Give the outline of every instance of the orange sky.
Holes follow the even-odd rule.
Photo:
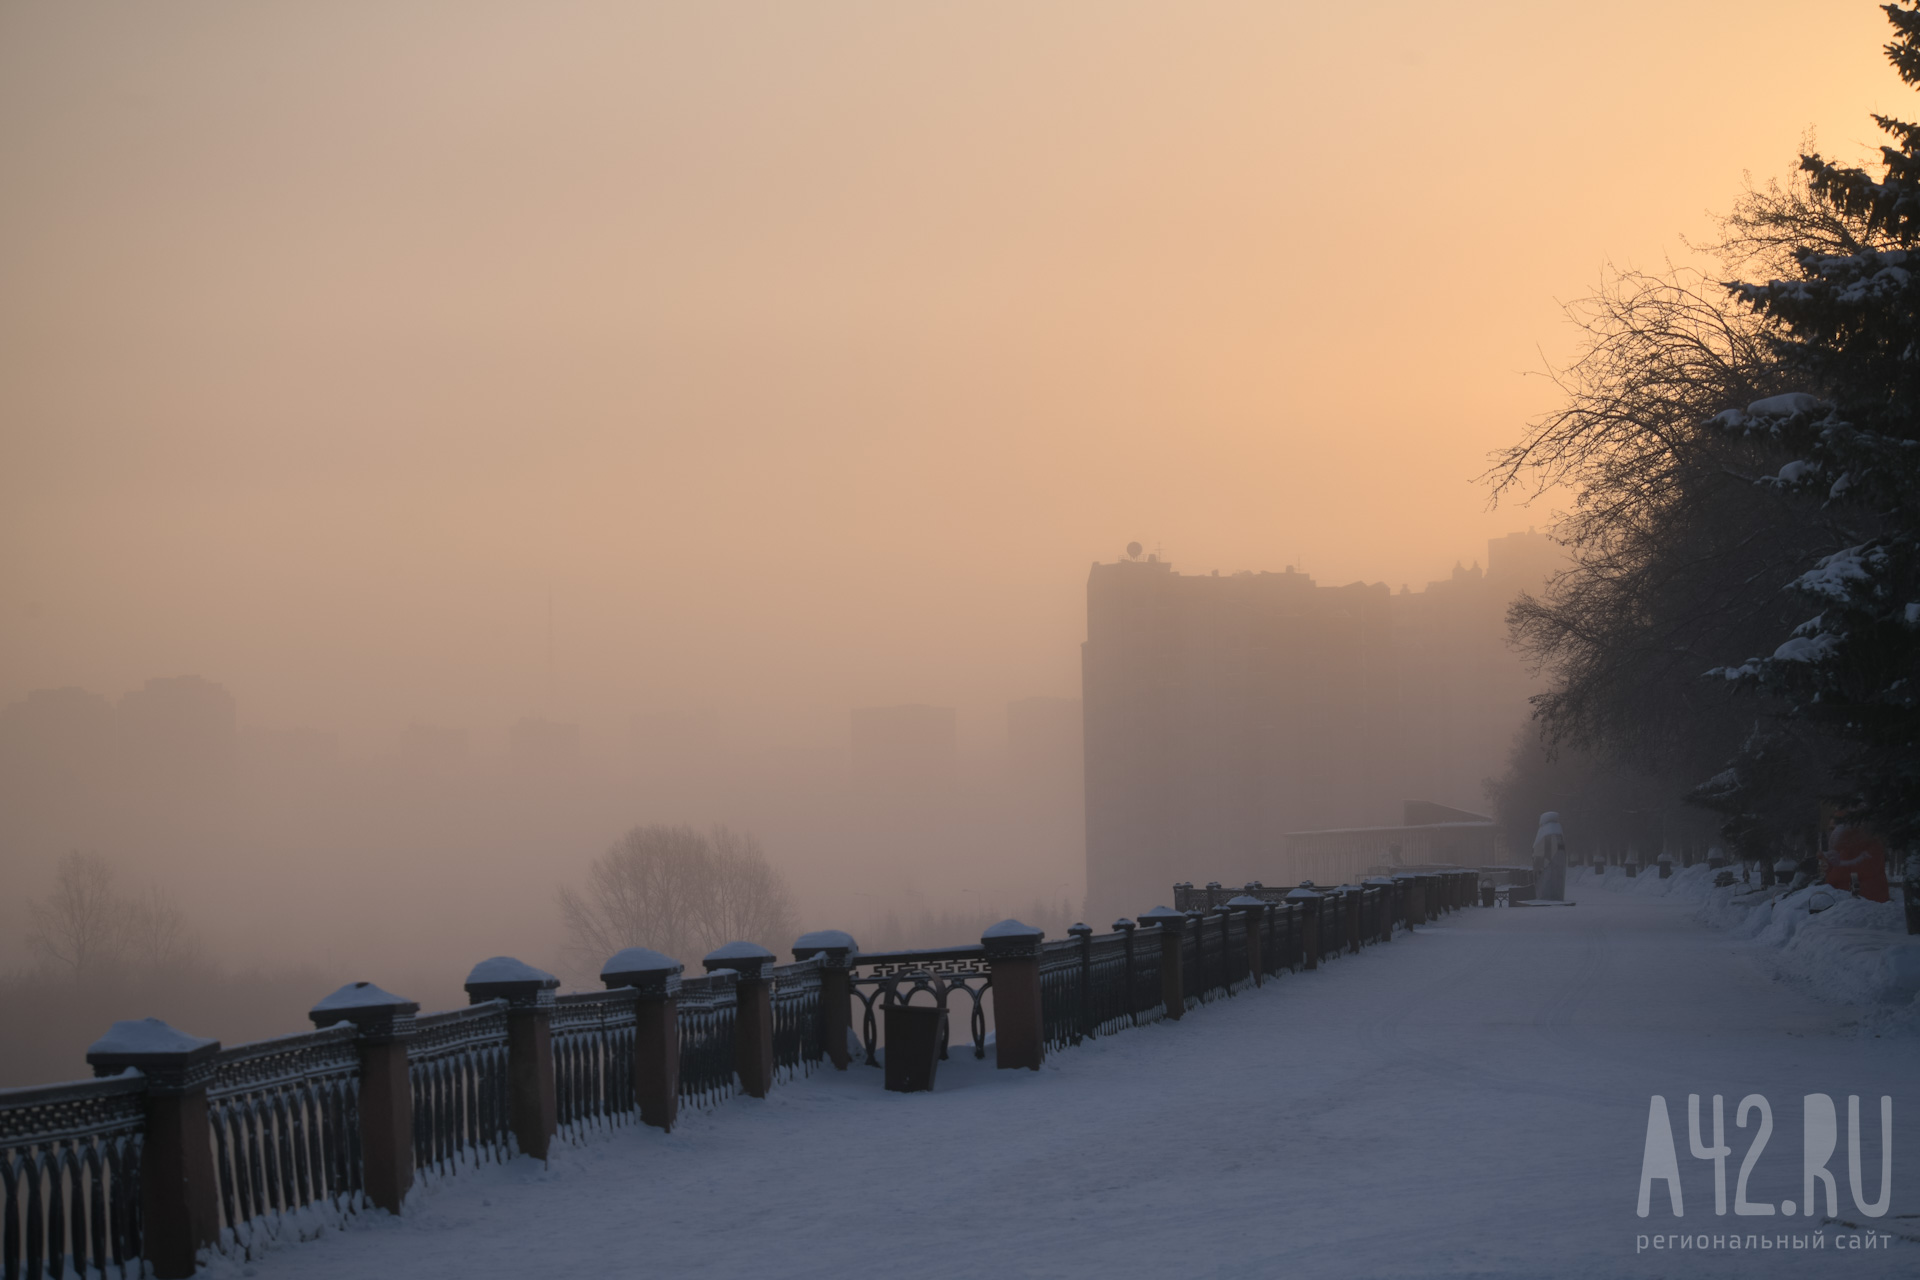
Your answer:
[[[1859,0],[1467,3],[635,4],[5,4],[0,29],[0,701],[70,682],[115,695],[153,674],[199,673],[230,685],[250,723],[319,725],[376,748],[413,718],[473,727],[483,745],[519,714],[550,710],[608,733],[637,707],[704,705],[801,738],[843,733],[847,705],[901,700],[959,704],[966,738],[986,734],[1006,697],[1077,692],[1086,567],[1137,538],[1190,570],[1302,566],[1323,580],[1426,581],[1541,511],[1487,511],[1475,474],[1552,393],[1520,373],[1569,349],[1556,302],[1590,289],[1607,261],[1655,267],[1755,176],[1785,173],[1805,130],[1848,157],[1877,142],[1868,111],[1920,112],[1883,62],[1884,17]],[[547,695],[547,591],[555,598],[557,678]]]

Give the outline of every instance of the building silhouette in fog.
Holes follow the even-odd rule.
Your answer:
[[[1548,538],[1529,532],[1491,542],[1487,569],[1465,568],[1419,592],[1391,592],[1384,583],[1325,586],[1294,570],[1187,576],[1153,557],[1093,565],[1088,582],[1088,633],[1082,649],[1088,911],[1133,914],[1167,900],[1175,880],[1290,880],[1289,835],[1399,823],[1410,798],[1471,810],[1483,803],[1482,781],[1500,771],[1533,687],[1522,663],[1505,645],[1504,610],[1520,590],[1538,590],[1557,562]]]
[[[189,778],[209,778],[226,774],[238,756],[237,702],[225,687],[197,676],[148,679],[142,688],[125,694],[119,701],[116,716],[124,762],[136,779],[173,783]]]

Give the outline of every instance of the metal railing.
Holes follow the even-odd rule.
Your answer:
[[[449,1175],[461,1165],[504,1161],[515,1153],[509,1125],[507,1071],[507,1001],[492,1000],[462,1009],[420,1016],[415,1023],[415,1035],[408,1047],[408,1066],[413,1108],[415,1169]]]
[[[737,1010],[736,976],[730,971],[683,979],[679,985],[677,1013],[680,1046],[679,1065],[679,1096],[683,1102],[697,1108],[709,1108],[738,1092],[739,1084],[735,1066],[735,1033]]]
[[[338,1220],[360,1208],[362,1186],[358,1105],[359,1061],[352,1025],[339,1026],[234,1046],[218,1054],[208,1087],[207,1108],[219,1195],[221,1247],[249,1258],[268,1243],[289,1234],[302,1239],[326,1222]]]
[[[141,1276],[141,1156],[145,1125],[144,1078],[133,1072],[122,1076],[0,1091],[0,1271],[8,1279],[66,1275]]]
[[[916,992],[931,993],[936,1004],[948,1010],[951,1037],[955,993],[964,994],[968,1001],[968,1027],[975,1059],[985,1058],[986,1024],[984,1000],[991,987],[990,972],[982,945],[974,944],[948,948],[857,954],[849,958],[851,995],[861,1004],[860,1037],[867,1065],[878,1066],[879,1022],[875,1009],[898,1003],[908,1003]],[[947,1046],[942,1044],[941,1058],[947,1057]]]
[[[629,1123],[637,1117],[634,1085],[635,1019],[636,993],[631,987],[556,996],[550,1023],[558,1133],[578,1143],[590,1132]]]
[[[824,1057],[820,1034],[821,1020],[821,960],[816,956],[796,963],[773,966],[767,971],[773,985],[771,994],[775,1078],[784,1081],[812,1074]]]

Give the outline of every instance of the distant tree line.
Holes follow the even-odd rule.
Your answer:
[[[1807,153],[1792,180],[1746,191],[1711,248],[1719,274],[1619,272],[1570,313],[1586,339],[1577,360],[1555,375],[1566,399],[1498,457],[1490,478],[1498,496],[1571,489],[1574,503],[1557,528],[1571,563],[1540,595],[1520,598],[1508,616],[1514,641],[1550,678],[1535,702],[1536,724],[1494,799],[1560,795],[1574,807],[1672,810],[1682,803],[1712,817],[1729,851],[1767,867],[1777,856],[1807,857],[1825,817],[1838,813],[1908,848],[1920,828],[1920,282],[1914,241],[1920,236],[1920,126],[1875,116],[1890,139],[1875,173]],[[1886,52],[1903,82],[1920,86],[1920,0],[1883,5],[1896,33]]]

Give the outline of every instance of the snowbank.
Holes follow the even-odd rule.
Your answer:
[[[1664,897],[1692,906],[1694,919],[1747,944],[1755,960],[1777,977],[1803,987],[1820,998],[1864,1009],[1864,1023],[1879,1032],[1897,1028],[1920,1032],[1920,939],[1907,935],[1900,902],[1878,903],[1818,884],[1787,893],[1781,885],[1767,891],[1738,879],[1730,887],[1714,887],[1718,870],[1702,864],[1678,869],[1665,881],[1651,868],[1632,878],[1617,866],[1596,877],[1590,870],[1569,879],[1569,892],[1594,886],[1639,897]],[[1831,903],[1817,912],[1809,907]]]

